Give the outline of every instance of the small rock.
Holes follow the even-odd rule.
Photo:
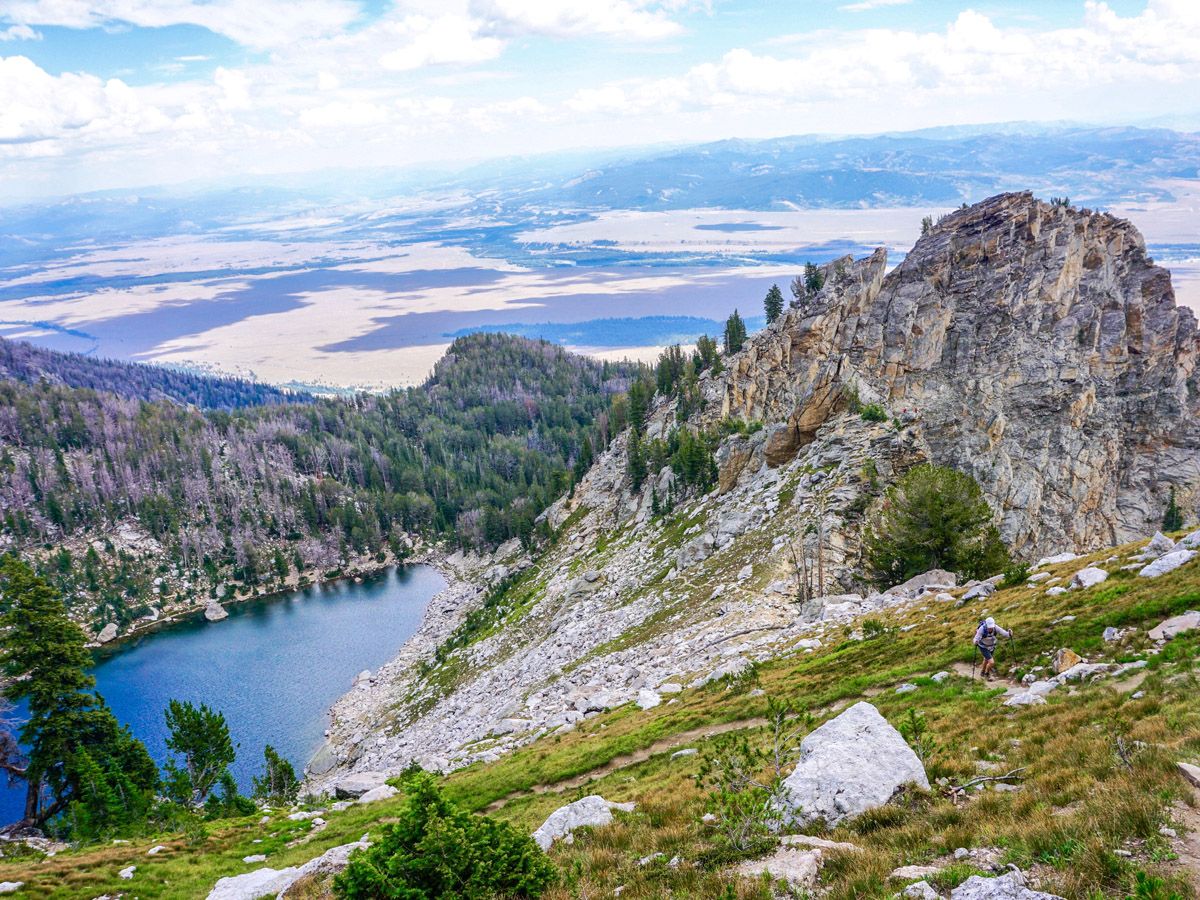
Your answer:
[[[1195,787],[1200,788],[1200,766],[1184,762],[1178,762],[1177,767],[1182,775]]]
[[[969,601],[988,597],[995,593],[996,589],[994,585],[989,582],[985,581],[977,584],[970,588],[962,597],[962,601]]]
[[[956,848],[953,854],[955,860],[961,860],[969,858],[971,854],[967,848]]]
[[[931,680],[937,683],[941,683],[950,677],[950,673],[947,671],[940,671],[931,676]]]
[[[1174,829],[1167,826],[1162,826],[1159,830],[1159,834],[1173,839],[1178,837],[1177,833]]]
[[[662,703],[661,698],[657,692],[644,688],[637,693],[636,704],[640,709],[646,710],[656,707]]]
[[[890,879],[908,880],[928,878],[937,874],[942,870],[938,867],[932,866],[909,865],[897,868],[892,871],[889,876]]]
[[[157,845],[147,850],[147,855],[156,855],[165,850],[169,848],[163,845]]]
[[[131,865],[117,872],[120,879],[127,880],[131,880],[134,876],[137,867],[135,865]]]
[[[695,748],[685,748],[672,753],[670,757],[672,759],[682,758],[698,754],[698,750]]]
[[[24,882],[7,882],[0,882],[0,894],[9,894],[14,893],[21,889],[24,886]]]
[[[910,693],[918,690],[918,686],[910,683],[904,683],[895,688],[895,693],[902,694]]]
[[[1032,890],[1026,887],[1023,875],[1018,871],[1011,871],[1003,875],[992,878],[977,875],[970,878],[951,891],[951,900],[1062,900],[1052,895]]]
[[[1081,663],[1086,661],[1076,653],[1068,648],[1060,648],[1055,655],[1052,666],[1053,670],[1056,674],[1061,674]]]
[[[902,896],[911,900],[940,900],[940,896],[932,886],[925,880],[921,880],[907,886],[902,892]]]
[[[252,854],[242,858],[243,863],[250,864],[265,862],[268,857],[264,854]]]
[[[1048,572],[1040,572],[1032,575],[1027,579],[1028,583],[1037,584],[1050,578],[1051,574]]]
[[[1059,586],[1055,586],[1048,589],[1045,593],[1049,596],[1057,596],[1062,594],[1067,593],[1067,588]]]

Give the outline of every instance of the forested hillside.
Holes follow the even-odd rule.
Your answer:
[[[168,602],[198,602],[226,580],[245,590],[283,585],[288,579],[343,568],[352,557],[404,551],[408,535],[446,536],[459,546],[482,546],[532,536],[538,512],[570,486],[572,465],[608,439],[607,414],[611,396],[626,389],[632,369],[577,358],[548,343],[498,335],[476,335],[456,340],[424,386],[383,395],[262,405],[233,410],[206,410],[37,379],[0,381],[0,545],[33,552],[57,578],[82,618],[125,623]],[[226,384],[196,378],[196,396],[218,397]],[[59,373],[88,372],[87,360],[62,362],[50,354]],[[100,363],[93,380],[106,385],[109,377]]]
[[[75,353],[62,353],[0,338],[0,378],[35,384],[42,381],[71,387],[110,392],[124,398],[142,400],[168,400],[209,409],[232,409],[312,399],[306,395],[242,379],[206,376],[164,367],[99,359]]]

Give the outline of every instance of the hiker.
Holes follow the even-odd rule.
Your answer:
[[[1007,638],[1011,637],[1011,632],[1007,631],[996,624],[994,618],[989,617],[980,622],[974,637],[974,643],[984,660],[981,673],[985,679],[992,680],[995,666],[994,653],[998,640],[1002,637]]]

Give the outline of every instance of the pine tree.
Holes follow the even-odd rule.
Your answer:
[[[627,469],[633,491],[639,490],[646,477],[647,472],[646,463],[641,444],[641,438],[638,432],[634,431],[631,435],[629,444]]]
[[[1169,501],[1164,516],[1162,524],[1162,532],[1172,532],[1181,530],[1184,526],[1184,520],[1182,512],[1177,504],[1175,487],[1170,487]]]
[[[724,351],[727,356],[741,351],[747,336],[747,332],[744,323],[736,308],[726,321],[724,336]]]
[[[766,320],[768,324],[773,322],[781,315],[784,305],[784,298],[778,284],[773,284],[768,291],[764,300],[764,308]]]
[[[114,830],[146,812],[158,782],[158,772],[143,745],[118,723],[100,696],[92,691],[94,680],[86,671],[92,662],[83,632],[69,619],[59,594],[15,556],[0,566],[0,592],[4,606],[0,629],[7,631],[0,652],[0,672],[13,682],[6,692],[13,701],[26,701],[29,716],[18,735],[28,753],[23,773],[6,767],[9,775],[19,775],[26,783],[25,823],[37,826],[68,810],[76,800],[85,805],[82,814],[89,830]]]
[[[255,798],[277,803],[289,803],[294,802],[299,793],[300,783],[290,762],[280,756],[271,745],[265,745],[264,750],[265,769],[261,778],[256,776],[253,780],[253,794]]]
[[[167,749],[181,757],[182,766],[173,759],[166,764],[166,785],[170,798],[185,806],[198,807],[204,804],[212,791],[227,773],[235,758],[235,748],[223,715],[203,704],[196,708],[191,702],[171,700],[164,714],[169,734],[166,741]]]
[[[804,280],[805,292],[808,297],[812,297],[820,291],[824,284],[824,275],[820,268],[815,264],[808,261],[805,265]]]

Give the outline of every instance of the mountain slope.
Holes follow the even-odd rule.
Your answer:
[[[509,576],[487,595],[460,591],[436,606],[439,629],[419,637],[398,662],[381,670],[375,690],[351,694],[335,708],[332,741],[322,757],[322,784],[347,771],[397,771],[413,760],[443,771],[497,756],[586,717],[590,709],[621,705],[664,683],[689,684],[821,635],[836,622],[906,601],[906,591],[875,594],[862,582],[858,557],[863,513],[892,479],[910,466],[931,460],[970,471],[981,482],[1014,549],[1022,555],[1100,547],[1153,531],[1173,485],[1192,519],[1197,472],[1194,367],[1197,334],[1191,312],[1175,307],[1168,274],[1148,261],[1136,228],[1109,216],[1043,203],[1026,194],[1008,194],[951,215],[922,238],[900,267],[887,274],[885,254],[831,263],[818,294],[752,338],[721,374],[700,377],[701,408],[680,426],[675,401],[660,397],[644,428],[650,444],[680,427],[710,435],[717,447],[718,487],[697,495],[668,466],[651,473],[639,490],[630,484],[629,432],[617,437],[573,491],[545,514],[559,539],[536,560],[521,555],[456,560],[467,578]],[[868,421],[855,408],[861,402],[881,402],[885,421]]]

